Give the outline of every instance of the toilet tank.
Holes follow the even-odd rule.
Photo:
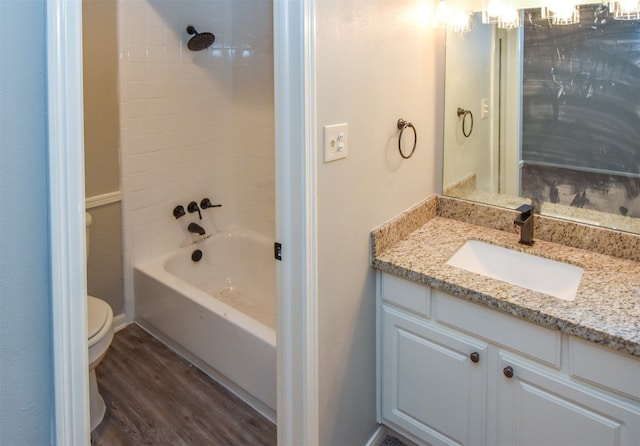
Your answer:
[[[90,213],[86,212],[85,213],[86,223],[85,221],[86,230],[85,228],[86,234],[86,254],[87,260],[89,255],[90,239],[90,227],[92,223],[92,217]]]

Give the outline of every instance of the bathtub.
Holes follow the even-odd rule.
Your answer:
[[[134,267],[136,322],[275,423],[276,397],[276,315],[275,266],[273,256],[273,240],[246,230],[233,228],[153,260]],[[200,249],[203,255],[199,263],[191,260],[194,249]]]

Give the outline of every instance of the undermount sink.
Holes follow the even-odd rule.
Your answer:
[[[469,240],[462,245],[446,263],[453,266],[491,278],[550,295],[563,300],[569,301],[574,300],[581,278],[583,269],[573,265],[544,258],[474,240]]]

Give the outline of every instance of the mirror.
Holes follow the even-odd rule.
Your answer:
[[[579,5],[580,22],[572,25],[555,25],[541,15],[541,8],[524,9],[521,16],[523,27],[507,30],[483,24],[481,13],[474,13],[471,31],[462,34],[447,29],[446,44],[445,114],[443,187],[445,195],[512,208],[531,201],[541,214],[632,232],[640,233],[640,21],[613,19],[605,4]]]

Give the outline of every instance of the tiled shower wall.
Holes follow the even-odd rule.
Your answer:
[[[194,213],[175,221],[172,215],[173,207],[208,197],[224,206],[203,212],[202,226],[211,234],[233,224],[273,237],[274,228],[273,61],[272,4],[270,0],[119,0],[119,31],[120,69],[119,88],[121,131],[121,170],[122,174],[125,275],[125,307],[128,318],[132,318],[133,285],[132,266],[190,242],[194,238],[185,230],[189,222],[198,220]],[[216,37],[215,43],[206,50],[195,52],[188,50],[186,44],[191,36],[185,30],[191,24],[200,32],[212,32]]]

